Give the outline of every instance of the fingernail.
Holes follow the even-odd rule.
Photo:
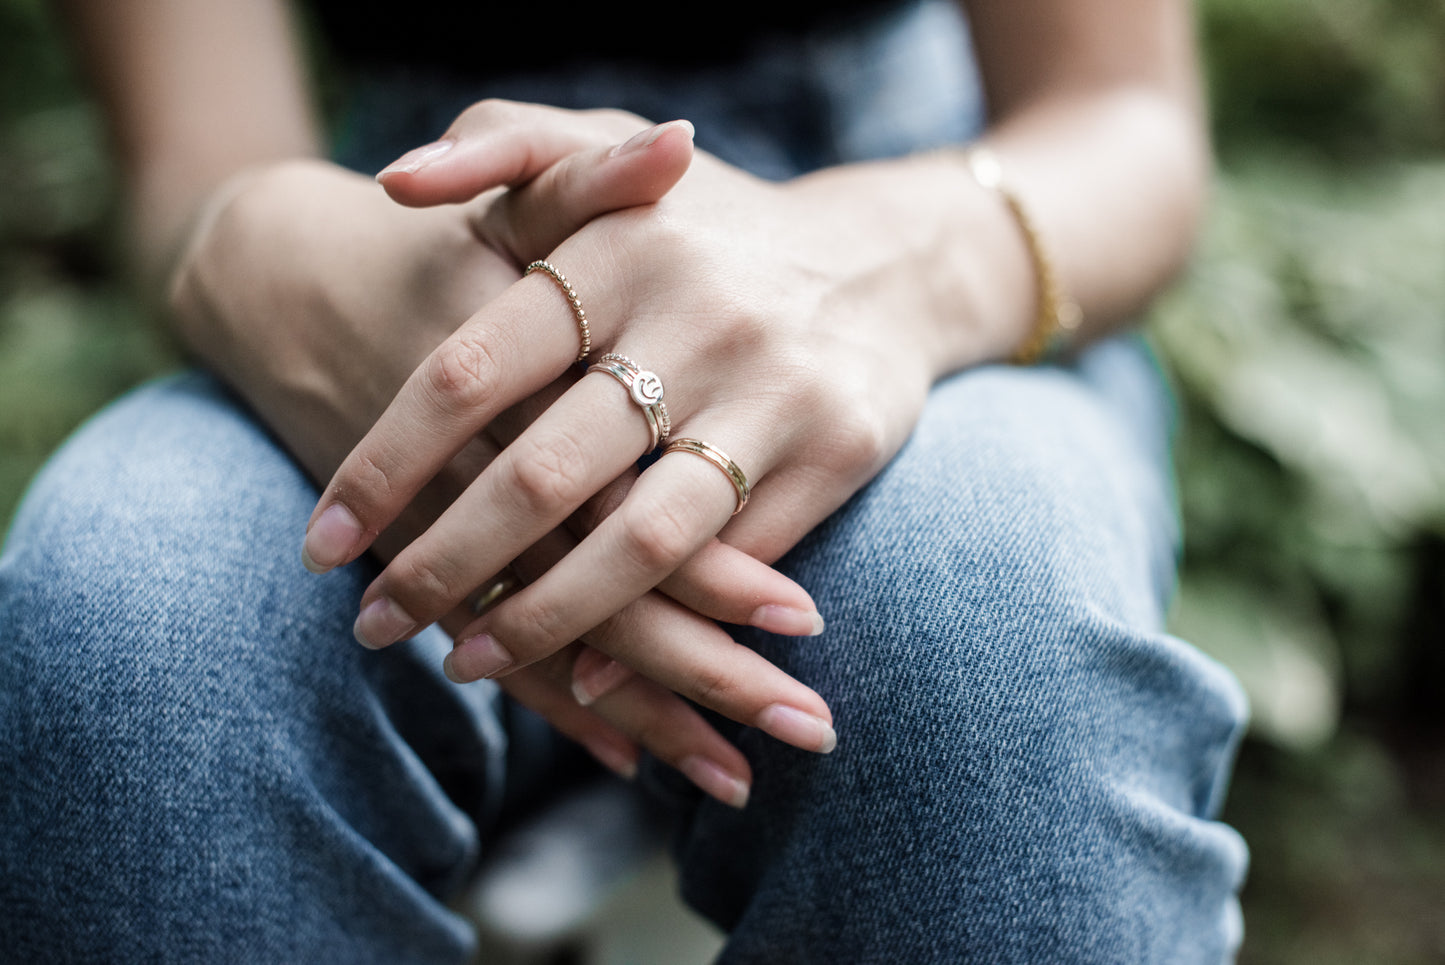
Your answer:
[[[616,774],[628,780],[633,780],[636,776],[638,768],[635,752],[616,746],[612,742],[596,737],[590,736],[581,740],[587,750],[601,763]]]
[[[604,655],[598,654],[599,659],[589,659],[585,656],[579,658],[573,669],[572,693],[580,705],[587,706],[603,695],[611,691],[632,676],[631,669]]]
[[[836,734],[832,726],[822,719],[806,712],[783,704],[773,704],[764,709],[757,717],[756,726],[779,740],[800,748],[826,754],[835,749],[837,741]]]
[[[816,612],[787,606],[768,604],[759,607],[748,620],[750,625],[771,633],[787,636],[811,637],[820,635],[824,629],[824,621],[821,615]]]
[[[459,642],[444,661],[444,671],[453,682],[466,683],[495,676],[515,662],[513,656],[491,635],[485,632]]]
[[[725,804],[740,809],[746,806],[749,796],[750,789],[747,783],[733,776],[716,763],[699,755],[692,755],[683,759],[678,765],[679,770],[702,790]]]
[[[364,646],[370,649],[377,649],[391,644],[415,631],[418,623],[394,601],[387,597],[381,597],[365,607],[356,618],[353,630],[356,639]]]
[[[335,503],[322,512],[307,532],[302,547],[302,563],[309,571],[319,574],[325,573],[349,558],[362,536],[362,528],[353,514],[343,505]]]
[[[441,140],[412,149],[384,168],[375,176],[378,181],[390,175],[401,173],[414,173],[452,149],[455,144],[453,140]]]
[[[610,155],[614,157],[649,147],[657,141],[666,132],[673,129],[685,130],[690,140],[695,136],[695,129],[691,122],[684,120],[674,120],[645,129],[611,150]]]

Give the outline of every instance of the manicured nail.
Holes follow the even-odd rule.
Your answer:
[[[386,597],[381,597],[365,607],[358,616],[353,629],[356,639],[364,646],[370,649],[377,649],[387,646],[417,630],[417,622],[394,601]]]
[[[662,135],[670,130],[677,129],[686,131],[688,138],[692,139],[695,135],[695,129],[691,122],[684,120],[676,120],[660,124],[642,131],[621,144],[616,146],[609,152],[610,156],[614,157],[649,147],[660,139]]]
[[[574,664],[572,692],[579,705],[588,706],[600,697],[611,691],[631,677],[633,673],[631,669],[606,656],[595,651],[588,651]],[[590,657],[595,652],[597,657]]]
[[[335,503],[322,512],[307,532],[302,547],[302,564],[311,572],[321,574],[326,572],[350,558],[363,534],[361,526],[353,514],[343,505]]]
[[[375,176],[378,181],[393,174],[404,173],[415,173],[423,167],[450,151],[455,144],[453,140],[441,140],[412,149],[384,168]]]
[[[459,642],[444,660],[443,668],[448,677],[458,683],[468,683],[479,679],[492,677],[509,667],[515,662],[513,656],[491,635],[485,632]]]
[[[824,629],[824,621],[821,615],[814,611],[779,605],[769,604],[758,607],[749,619],[750,625],[774,634],[799,637],[811,637],[820,635]]]
[[[836,747],[837,740],[835,731],[827,722],[811,714],[783,704],[773,704],[764,709],[757,717],[756,726],[779,740],[800,748],[826,754]]]
[[[595,736],[589,736],[582,739],[584,746],[598,761],[618,775],[628,780],[633,780],[636,776],[638,768],[636,755],[633,750],[616,746],[611,742]]]
[[[699,755],[692,755],[683,759],[678,765],[679,770],[701,789],[718,800],[740,810],[746,806],[750,790],[748,783],[733,776],[716,763]]]

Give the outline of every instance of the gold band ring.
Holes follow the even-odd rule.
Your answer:
[[[520,582],[509,570],[500,574],[484,589],[473,600],[471,608],[475,615],[481,615],[487,611],[520,587]]]
[[[536,271],[541,271],[549,275],[558,285],[567,299],[577,322],[580,338],[580,349],[575,361],[584,362],[591,350],[591,336],[585,310],[571,283],[556,267],[544,260],[537,260],[528,265],[524,273],[524,277]]]
[[[746,476],[739,466],[721,450],[701,440],[692,438],[678,438],[668,445],[663,454],[665,456],[675,451],[688,452],[702,457],[723,471],[727,476],[735,491],[737,503],[732,515],[737,515],[747,503],[750,496],[751,488]]]
[[[670,419],[663,399],[664,392],[661,380],[655,373],[642,369],[630,358],[613,353],[607,353],[587,369],[587,373],[602,372],[615,378],[627,389],[631,398],[642,409],[651,437],[648,453],[667,440],[671,429]]]

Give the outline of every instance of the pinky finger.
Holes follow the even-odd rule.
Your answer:
[[[582,744],[594,757],[618,773],[629,777],[636,772],[636,748],[640,746],[664,763],[674,767],[706,793],[730,807],[741,808],[747,804],[752,780],[751,768],[743,754],[712,727],[692,706],[659,684],[635,675],[589,707],[582,707],[572,698],[563,673],[566,661],[558,659],[530,666],[499,681],[511,696],[549,720],[561,732]],[[621,736],[633,743],[630,772],[609,762],[608,756],[616,751],[615,737]]]
[[[578,704],[588,706],[604,695],[618,688],[635,674],[632,670],[604,653],[584,645],[573,666],[571,690]]]
[[[565,691],[557,687],[540,665],[517,672],[500,682],[504,690],[516,700],[545,719],[560,732],[583,746],[599,763],[628,780],[636,778],[639,754],[638,745],[621,731],[590,710],[580,705]]]

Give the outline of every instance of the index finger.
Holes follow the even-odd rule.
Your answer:
[[[320,573],[356,559],[475,434],[500,412],[560,377],[578,354],[578,325],[566,300],[551,279],[540,273],[522,279],[460,327],[414,371],[382,416],[342,463],[326,487],[308,523],[302,560],[312,572]],[[531,327],[516,324],[520,318],[541,320]]]

